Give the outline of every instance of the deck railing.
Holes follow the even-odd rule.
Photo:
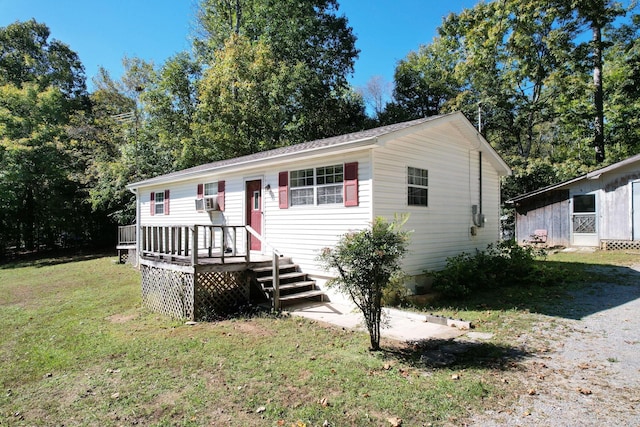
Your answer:
[[[118,227],[118,246],[136,246],[136,226],[134,223],[133,225],[121,226]]]
[[[198,265],[201,258],[220,259],[223,264],[226,258],[232,257],[236,258],[243,257],[248,263],[250,254],[248,240],[249,236],[245,231],[245,226],[203,225],[169,225],[165,226],[141,226],[141,256],[145,256],[186,262],[192,265]]]

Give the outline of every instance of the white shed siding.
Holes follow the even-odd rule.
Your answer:
[[[621,168],[612,173],[604,175],[600,178],[601,186],[599,198],[599,221],[600,229],[599,238],[606,239],[633,240],[633,212],[632,205],[633,201],[632,192],[632,183],[640,178],[640,167],[636,164],[632,164]]]
[[[371,200],[370,196],[371,178],[371,167],[367,150],[362,152],[331,156],[285,165],[277,170],[269,171],[266,175],[266,183],[271,185],[271,192],[264,192],[264,235],[268,242],[286,255],[293,257],[294,262],[298,263],[305,272],[314,275],[324,275],[328,274],[319,267],[316,258],[322,248],[334,245],[341,236],[351,230],[363,229],[371,222]],[[278,173],[288,171],[347,163],[358,161],[359,206],[346,207],[342,204],[318,206],[295,206],[280,210],[278,203]]]
[[[483,157],[483,212],[487,218],[486,227],[478,228],[476,237],[471,235],[472,218],[470,206],[479,204],[478,151],[452,127],[442,126],[417,134],[410,135],[388,143],[374,152],[374,216],[392,217],[397,213],[409,213],[411,217],[404,228],[412,230],[410,249],[404,263],[406,273],[410,275],[420,275],[427,269],[443,268],[446,258],[464,251],[470,252],[477,248],[485,248],[488,243],[497,241],[499,233],[499,177],[494,168]],[[428,207],[407,206],[407,168],[410,166],[428,170]]]

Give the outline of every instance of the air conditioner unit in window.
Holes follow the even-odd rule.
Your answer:
[[[207,197],[204,199],[205,205],[205,210],[208,211],[215,211],[219,210],[218,202],[217,201],[217,197]]]
[[[196,207],[196,211],[200,212],[207,211],[218,211],[219,209],[216,195],[212,197],[206,197],[203,199],[196,199],[195,202]]]

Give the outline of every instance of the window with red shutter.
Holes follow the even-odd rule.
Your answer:
[[[288,172],[280,172],[278,177],[279,187],[279,208],[283,209],[287,209],[289,206],[288,197],[289,189],[288,176]]]
[[[222,181],[218,181],[218,192],[217,199],[218,207],[220,211],[224,211],[225,205],[225,182],[223,179]]]
[[[354,162],[345,164],[344,171],[344,206],[358,206],[359,202],[358,197],[358,162]]]

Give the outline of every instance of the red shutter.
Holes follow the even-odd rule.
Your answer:
[[[344,206],[358,206],[358,165],[357,161],[352,163],[348,163],[344,165]]]
[[[169,215],[169,208],[170,192],[169,190],[165,190],[164,193],[164,215]]]
[[[197,187],[197,199],[203,199],[204,197],[204,184],[198,184]]]
[[[280,172],[278,180],[279,184],[279,208],[283,209],[287,209],[289,207],[288,200],[288,172]]]
[[[225,181],[221,180],[223,181],[218,181],[218,191],[217,200],[218,206],[220,211],[224,211],[225,205]]]
[[[152,217],[155,213],[155,194],[156,193],[152,192],[150,194],[150,214]]]

